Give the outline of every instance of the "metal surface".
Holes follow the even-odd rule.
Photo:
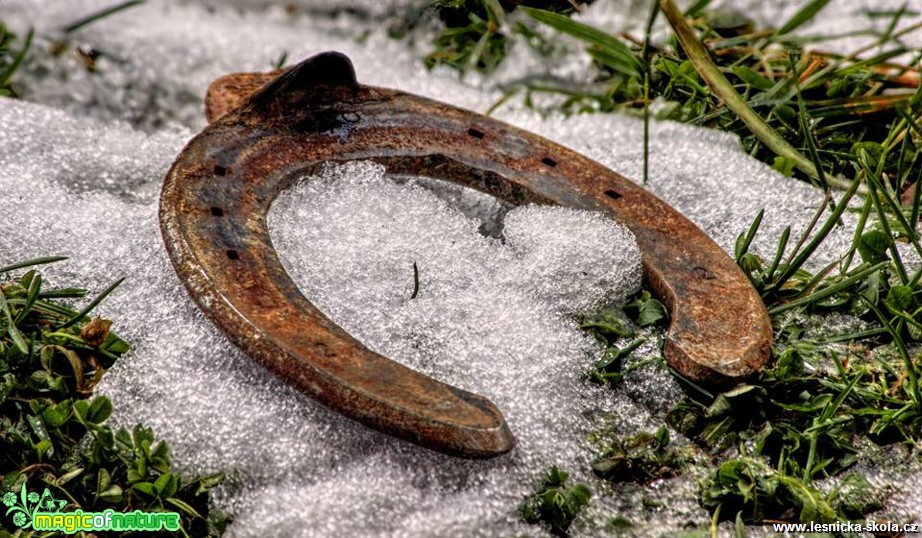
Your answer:
[[[326,161],[372,160],[384,164],[390,173],[433,177],[475,188],[516,204],[554,204],[602,212],[632,229],[642,253],[645,282],[670,310],[671,322],[664,350],[669,363],[688,378],[711,387],[728,386],[757,374],[768,358],[771,335],[769,319],[760,298],[736,265],[712,240],[672,207],[606,167],[548,140],[487,117],[399,91],[358,85],[350,60],[339,53],[325,53],[309,59],[279,75],[235,75],[217,80],[210,89],[206,107],[213,123],[187,145],[170,170],[163,187],[160,214],[163,236],[176,269],[195,301],[235,344],[278,376],[332,408],[371,427],[436,450],[468,457],[491,457],[512,450],[515,441],[499,410],[485,398],[433,380],[365,348],[310,303],[286,274],[271,243],[266,223],[268,209],[279,193]]]

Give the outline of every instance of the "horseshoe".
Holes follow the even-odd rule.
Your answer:
[[[472,187],[515,204],[553,204],[600,212],[631,228],[641,248],[645,283],[672,313],[664,350],[668,362],[685,377],[709,387],[726,387],[756,375],[767,361],[772,333],[766,309],[752,285],[720,247],[676,210],[624,177],[565,147],[486,116],[399,91],[358,84],[349,58],[333,51],[313,57],[279,74],[226,76],[211,85],[206,109],[212,123],[188,144],[175,161],[164,182],[160,204],[160,227],[173,265],[193,299],[232,342],[273,373],[333,409],[368,426],[434,450],[465,457],[486,458],[509,452],[516,442],[500,411],[486,398],[434,380],[367,349],[307,300],[284,270],[271,243],[266,223],[267,210],[280,192],[327,161],[371,160],[383,164],[390,173],[426,176]]]

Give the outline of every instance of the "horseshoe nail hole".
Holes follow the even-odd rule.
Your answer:
[[[607,190],[603,193],[607,196],[613,199],[618,199],[622,197],[619,193],[613,190]]]
[[[214,168],[214,175],[223,177],[229,174],[230,170],[228,168],[218,165],[217,164]]]
[[[548,157],[544,157],[541,162],[545,165],[549,167],[554,167],[558,164],[557,163],[554,159]]]
[[[235,250],[227,250],[226,253],[227,257],[231,260],[239,260],[239,253]]]
[[[211,214],[216,217],[220,217],[224,215],[224,213],[222,209],[218,207],[211,207],[210,210]]]
[[[700,277],[706,280],[712,280],[716,278],[714,274],[705,267],[697,266],[692,270]]]
[[[468,135],[475,138],[482,139],[483,139],[485,135],[483,132],[473,128],[469,128],[467,132]]]

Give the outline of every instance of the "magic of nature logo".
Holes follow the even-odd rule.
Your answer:
[[[101,512],[85,512],[79,509],[71,512],[63,512],[67,501],[55,499],[47,487],[41,495],[36,492],[29,492],[24,483],[18,495],[12,491],[5,493],[2,500],[7,509],[5,515],[12,518],[13,525],[25,530],[62,532],[66,534],[89,531],[178,531],[180,527],[180,515],[175,512],[145,512],[138,510],[123,513],[108,509]]]

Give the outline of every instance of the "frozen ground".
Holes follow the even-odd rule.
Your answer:
[[[489,201],[448,189],[434,194],[415,182],[395,185],[368,164],[330,170],[284,195],[270,214],[274,240],[302,290],[365,343],[436,377],[488,396],[503,410],[520,445],[512,455],[488,462],[470,462],[441,456],[367,430],[313,403],[273,378],[227,342],[189,301],[167,258],[158,231],[156,199],[164,173],[187,140],[202,126],[201,97],[209,80],[225,72],[268,68],[284,51],[294,60],[331,48],[352,56],[361,82],[399,88],[483,112],[499,94],[446,73],[427,73],[416,55],[363,17],[306,14],[330,3],[302,1],[294,16],[269,1],[200,2],[158,1],[79,31],[71,46],[100,51],[95,74],[86,71],[72,52],[26,66],[25,101],[0,101],[0,188],[4,218],[0,236],[0,264],[41,255],[64,254],[72,259],[48,269],[56,285],[95,283],[99,289],[122,275],[128,280],[100,309],[135,347],[108,375],[102,390],[114,399],[119,423],[145,422],[172,445],[177,462],[189,473],[230,470],[231,480],[216,502],[235,517],[229,536],[490,536],[541,533],[519,521],[515,508],[548,466],[556,463],[596,489],[606,489],[573,526],[577,534],[598,535],[608,517],[624,514],[638,525],[638,536],[669,535],[709,518],[695,503],[693,478],[664,481],[643,490],[607,487],[585,473],[594,454],[586,434],[605,423],[624,433],[659,427],[661,413],[680,393],[660,366],[644,368],[617,391],[601,390],[581,378],[599,350],[576,330],[568,314],[605,297],[617,299],[637,286],[637,252],[630,235],[590,214],[534,208],[510,211],[503,227],[505,242],[476,233],[485,215],[495,233],[499,216]],[[734,137],[671,123],[653,124],[650,189],[690,217],[728,250],[761,207],[767,212],[755,249],[768,254],[785,224],[802,230],[820,197],[743,154]],[[641,122],[622,116],[542,117],[508,106],[501,118],[571,146],[630,177],[641,176]],[[18,31],[34,24],[42,37],[107,1],[0,0],[0,15]],[[825,259],[832,259],[850,238],[846,229],[825,247]],[[414,261],[420,268],[420,297],[410,302]],[[910,487],[898,502],[907,512],[920,506]],[[400,3],[347,2],[370,13]],[[642,510],[642,497],[669,508]],[[754,3],[766,18],[774,3]],[[39,51],[52,47],[47,36],[36,43]],[[905,478],[918,484],[918,471]]]

